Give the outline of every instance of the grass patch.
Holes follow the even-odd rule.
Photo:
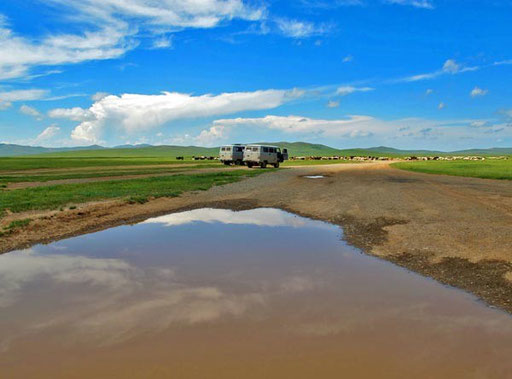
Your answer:
[[[405,170],[424,173],[446,175],[483,178],[488,179],[512,180],[512,159],[506,160],[465,161],[464,160],[454,161],[432,161],[410,162],[401,162],[392,164],[394,167]]]
[[[9,230],[13,230],[19,228],[25,227],[25,226],[29,225],[32,220],[33,219],[27,218],[26,219],[16,220],[11,222],[5,229]]]
[[[128,203],[131,204],[143,204],[148,202],[149,200],[147,196],[130,196],[128,200]]]
[[[14,212],[21,212],[31,210],[37,210],[58,209],[69,204],[78,204],[93,201],[120,198],[130,199],[130,197],[145,198],[172,197],[177,196],[186,191],[207,190],[213,186],[235,182],[245,177],[250,177],[274,170],[236,170],[225,172],[168,176],[133,179],[122,181],[112,181],[71,184],[29,188],[0,192],[0,212],[8,209]]]

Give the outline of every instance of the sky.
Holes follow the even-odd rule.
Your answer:
[[[341,148],[380,146],[447,150],[512,146],[512,0],[169,0],[9,0],[0,2],[0,142],[51,147],[64,146],[151,144],[216,146],[229,143],[303,141]]]

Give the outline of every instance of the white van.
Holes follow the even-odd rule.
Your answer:
[[[234,145],[227,145],[220,148],[219,156],[219,160],[226,165],[234,164],[237,165],[243,165],[243,157],[245,146],[238,144]]]
[[[246,165],[250,168],[254,166],[258,165],[262,168],[264,168],[269,164],[273,165],[276,169],[283,161],[288,159],[288,154],[287,149],[283,149],[283,152],[278,146],[260,145],[247,145],[244,152],[244,156],[243,160]]]

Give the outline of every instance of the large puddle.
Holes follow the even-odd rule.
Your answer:
[[[363,254],[340,241],[341,230],[335,226],[303,218],[274,209],[259,209],[241,212],[226,210],[203,209],[155,218],[134,226],[124,226],[0,256],[0,378],[362,378],[512,378],[512,317],[484,306],[471,295],[455,290]]]

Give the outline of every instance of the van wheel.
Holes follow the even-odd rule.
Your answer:
[[[274,166],[274,168],[279,168],[280,164],[279,163],[275,163]]]
[[[230,162],[226,161],[222,162],[225,164],[223,165],[229,166],[230,164]]]
[[[261,161],[260,166],[262,169],[266,168],[267,164],[266,162],[262,162]]]
[[[252,168],[253,166],[253,164],[251,163],[247,163],[248,168]]]

